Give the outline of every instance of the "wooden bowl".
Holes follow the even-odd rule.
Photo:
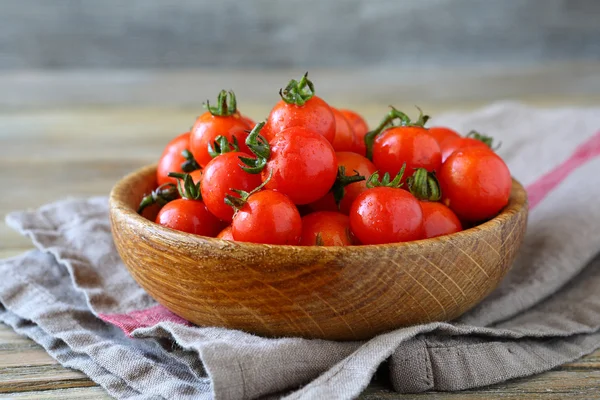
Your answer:
[[[115,244],[125,264],[136,281],[157,301],[176,314],[198,325],[233,328],[268,337],[292,336],[338,340],[366,339],[396,328],[433,321],[449,321],[461,315],[479,302],[495,288],[510,268],[524,236],[528,211],[526,193],[520,184],[514,180],[509,204],[497,217],[476,227],[458,233],[437,238],[396,244],[343,247],[325,247],[277,246],[234,242],[188,234],[163,227],[138,215],[135,211],[142,196],[156,187],[155,166],[148,166],[128,175],[116,184],[110,195],[110,218]]]

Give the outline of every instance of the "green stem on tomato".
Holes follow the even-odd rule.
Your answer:
[[[225,117],[234,115],[237,111],[237,102],[235,94],[233,91],[229,91],[221,90],[218,95],[217,100],[217,106],[211,106],[209,100],[207,100],[204,106],[213,116],[218,116]]]
[[[314,84],[308,78],[308,73],[307,71],[299,81],[292,79],[284,89],[280,89],[279,93],[283,101],[289,104],[293,104],[298,106],[302,106],[309,100],[314,96],[315,92]]]
[[[244,165],[240,165],[241,168],[248,173],[255,174],[262,172],[271,154],[269,144],[265,138],[259,134],[265,123],[265,122],[259,122],[252,130],[246,139],[245,143],[250,150],[257,158],[239,157]]]
[[[232,142],[230,143],[225,136],[220,135],[216,137],[216,138],[213,144],[209,143],[208,146],[208,151],[209,155],[213,158],[226,153],[235,151],[235,152],[239,151],[239,144],[236,136],[232,136]]]
[[[346,176],[345,166],[339,166],[337,176],[335,181],[330,191],[332,192],[335,201],[339,210],[340,204],[345,194],[345,187],[353,183],[363,181],[366,179],[365,176],[360,175],[358,171],[355,170],[355,175]]]
[[[186,173],[181,173],[171,172],[167,175],[170,177],[173,177],[177,179],[177,189],[181,197],[191,200],[202,200],[200,186],[200,182],[194,184],[192,177]],[[183,187],[181,182],[183,181]]]
[[[199,164],[196,161],[192,154],[188,149],[184,149],[181,154],[186,160],[181,165],[181,167],[182,171],[187,172],[187,173],[192,172],[201,168]]]
[[[495,151],[499,149],[501,145],[501,141],[497,146],[493,146],[494,141],[493,137],[482,134],[474,130],[472,130],[465,136],[482,142]]]
[[[161,206],[163,206],[169,202],[178,198],[176,185],[172,183],[165,183],[153,191],[149,194],[143,197],[139,205],[137,212],[140,214],[144,211],[144,209],[154,204],[158,204]]]
[[[387,171],[380,180],[379,172],[377,171],[371,175],[367,181],[366,185],[368,188],[383,187],[399,188],[403,185],[402,180],[406,167],[406,163],[403,163],[402,167],[392,181],[390,175]]]
[[[406,181],[409,190],[418,200],[437,201],[441,199],[441,191],[439,183],[434,173],[428,171],[424,168],[417,168],[412,176],[408,177]]]
[[[231,188],[230,190],[238,194],[238,197],[228,194],[225,196],[224,201],[229,206],[233,207],[235,213],[245,205],[248,199],[251,195],[256,193],[262,189],[270,180],[272,176],[273,171],[270,171],[269,176],[258,186],[251,191],[247,192],[243,190],[235,189]]]
[[[416,107],[420,112],[418,119],[414,122],[412,122],[409,116],[403,112],[398,110],[392,106],[390,106],[390,110],[384,117],[378,126],[373,130],[369,132],[364,136],[364,140],[366,148],[366,157],[370,160],[372,160],[373,145],[376,137],[380,134],[387,128],[394,126],[393,124],[395,120],[399,120],[399,126],[411,126],[424,127],[424,126],[430,118],[428,115],[424,115],[422,111],[419,107]]]

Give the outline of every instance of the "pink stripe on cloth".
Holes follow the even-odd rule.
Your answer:
[[[159,305],[142,310],[138,310],[123,314],[99,314],[100,319],[119,328],[129,336],[135,329],[155,326],[159,323],[168,321],[184,325],[192,325],[189,322],[173,313],[160,304]]]
[[[600,155],[600,132],[598,132],[584,143],[580,145],[570,157],[537,180],[526,188],[528,194],[530,210],[534,208],[555,188],[571,174],[575,170],[587,162]]]

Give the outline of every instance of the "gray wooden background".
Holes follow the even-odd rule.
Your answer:
[[[138,69],[223,67],[228,68],[363,68],[368,66],[433,67],[451,66],[541,64],[549,61],[576,60],[600,60],[600,0],[279,0],[0,0],[0,70],[39,69],[134,68]]]

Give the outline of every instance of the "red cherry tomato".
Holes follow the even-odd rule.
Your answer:
[[[232,234],[235,241],[270,244],[291,245],[298,245],[302,231],[301,217],[296,207],[288,197],[281,193],[270,190],[263,190],[249,196],[247,201],[235,215],[232,222]]]
[[[365,157],[353,152],[336,152],[338,167],[345,166],[345,176],[355,175],[356,172],[365,177],[365,181],[356,182],[345,186],[345,190],[344,196],[340,204],[339,211],[333,195],[330,191],[320,199],[308,206],[314,211],[338,211],[347,215],[353,202],[359,194],[367,190],[366,181],[377,169],[373,163]]]
[[[429,127],[428,130],[428,134],[434,138],[442,148],[442,145],[445,141],[453,139],[460,138],[460,134],[453,130],[449,128],[445,127]]]
[[[205,236],[214,237],[222,228],[222,222],[209,212],[204,203],[198,200],[178,199],[166,204],[159,212],[156,219],[156,223],[167,227],[173,229],[189,233]]]
[[[462,231],[462,224],[456,215],[447,207],[443,204],[438,202],[421,201],[421,206],[423,213],[425,237],[423,238],[430,238]]]
[[[316,96],[314,96],[302,106],[287,103],[283,100],[279,101],[270,112],[266,124],[261,133],[270,142],[280,132],[286,129],[294,127],[301,127],[324,136],[331,143],[333,144],[336,130],[336,123],[334,114],[330,106],[323,100]]]
[[[230,152],[217,156],[208,163],[204,169],[201,185],[201,190],[202,198],[209,211],[220,219],[227,222],[231,222],[234,212],[233,208],[224,202],[225,196],[229,194],[238,197],[231,189],[243,190],[249,192],[261,184],[261,179],[260,175],[247,173],[240,167],[241,162],[239,156],[245,157],[254,158],[247,154],[239,152]]]
[[[502,159],[491,150],[474,147],[455,151],[444,163],[437,176],[440,184],[444,204],[451,208],[462,221],[475,222],[490,219],[499,213],[503,207],[507,205],[512,187],[510,171]]]
[[[169,182],[176,183],[177,179],[175,178],[168,177],[169,172],[176,172],[181,173],[183,172],[181,166],[186,160],[182,153],[184,150],[189,149],[189,144],[190,132],[181,134],[169,142],[163,151],[157,166],[157,186],[159,186]]]
[[[407,191],[402,189],[386,187],[375,187],[360,194],[353,203],[350,212],[350,224],[352,231],[362,244],[378,244],[402,242],[422,239],[424,235],[423,214],[420,203],[414,196]]]
[[[349,122],[340,111],[332,107],[333,112],[335,117],[335,122],[336,128],[335,137],[333,142],[333,146],[336,151],[353,151],[356,146],[356,140],[354,130]]]
[[[217,236],[217,238],[225,240],[233,241],[232,229],[231,226],[228,226],[220,232]]]
[[[387,172],[393,177],[399,172],[406,161],[406,172],[404,180],[416,168],[422,167],[430,171],[438,171],[441,165],[441,153],[440,148],[437,142],[433,137],[429,136],[425,128],[413,126],[403,126],[390,128],[382,132],[375,140],[373,147],[373,162],[381,173]]]
[[[364,140],[364,136],[368,133],[369,129],[368,125],[364,119],[357,113],[351,110],[345,109],[338,110],[343,114],[350,123],[354,131],[355,135],[355,146],[353,151],[361,155],[366,156],[366,148]]]
[[[212,159],[211,155],[208,152],[208,145],[213,144],[217,136],[224,136],[230,143],[235,135],[238,142],[240,151],[246,153],[251,154],[245,143],[246,138],[248,135],[248,130],[252,128],[237,115],[223,116],[215,116],[208,112],[204,112],[196,121],[192,129],[190,139],[190,150],[199,165],[203,167],[209,163]]]
[[[280,132],[270,142],[271,154],[263,173],[263,181],[272,174],[271,178],[266,185],[266,188],[278,191],[286,195],[296,204],[308,204],[324,196],[331,188],[337,176],[337,163],[334,149],[324,137],[304,127],[293,127]]]
[[[240,118],[246,123],[250,130],[251,129],[256,125],[256,122],[252,119],[246,116],[240,114]]]
[[[309,214],[302,218],[302,236],[300,241],[300,245],[307,246],[317,245],[328,246],[347,246],[355,244],[356,240],[350,229],[349,216],[336,212],[321,211]]]
[[[473,147],[478,148],[484,149],[491,150],[489,146],[483,142],[479,140],[473,138],[463,137],[457,137],[459,138],[449,139],[445,141],[440,145],[442,153],[442,158],[443,162],[446,161],[451,154],[460,149],[473,148]]]

